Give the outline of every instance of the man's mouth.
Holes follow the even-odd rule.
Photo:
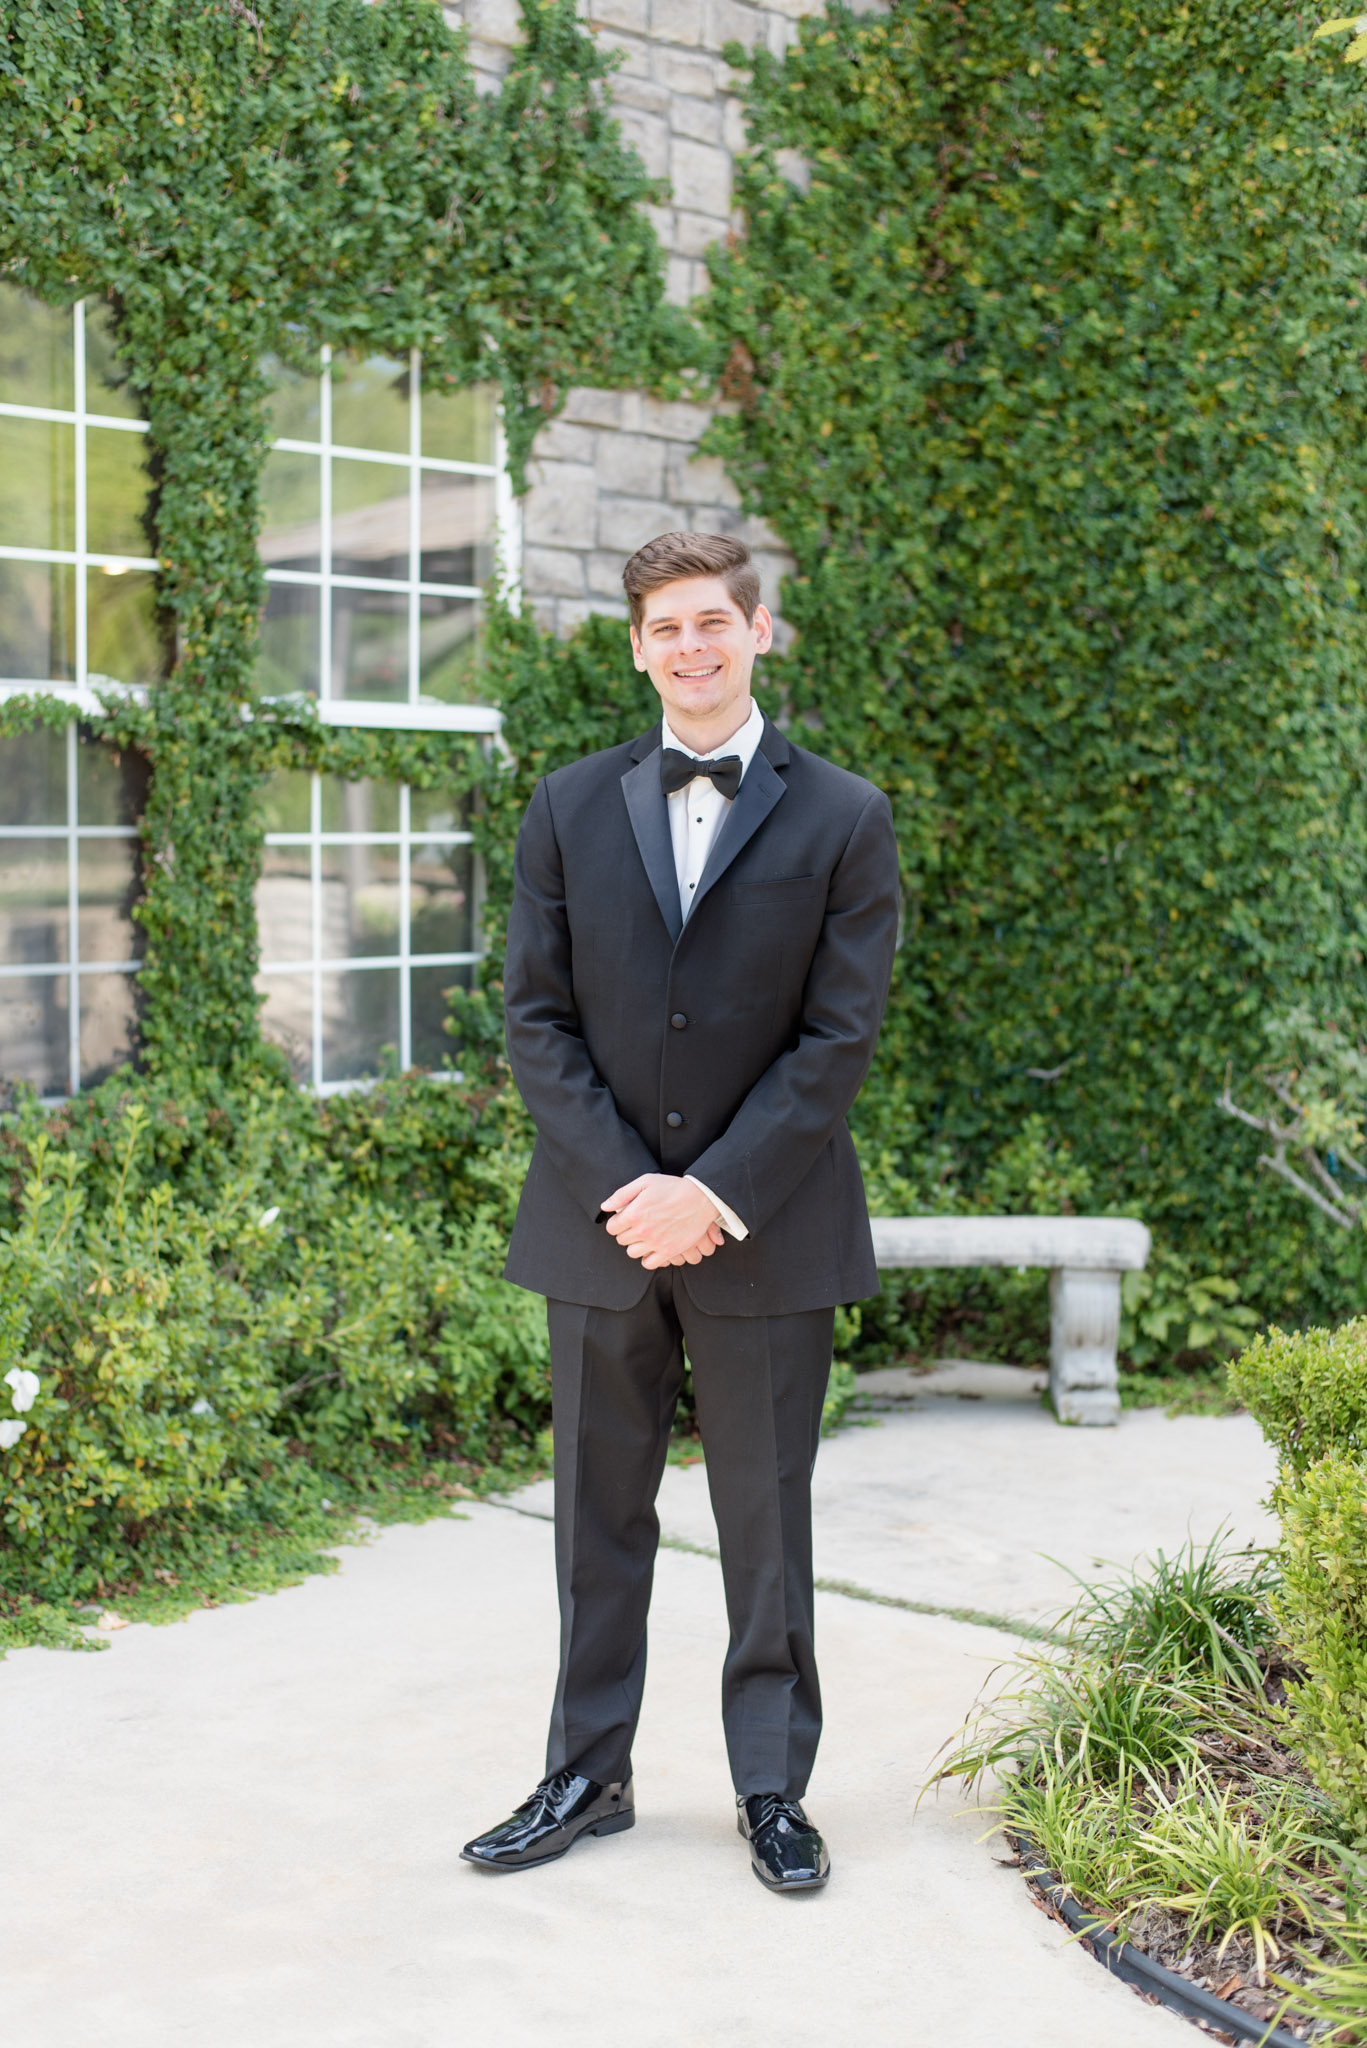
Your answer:
[[[674,674],[676,680],[700,680],[707,679],[721,672],[721,664],[717,663],[704,667],[685,669],[675,669]]]

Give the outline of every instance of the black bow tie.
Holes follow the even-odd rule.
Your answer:
[[[666,796],[686,787],[695,777],[704,776],[710,778],[721,795],[734,800],[741,783],[744,769],[740,755],[731,755],[715,759],[697,759],[678,749],[664,747],[661,756],[661,784]]]

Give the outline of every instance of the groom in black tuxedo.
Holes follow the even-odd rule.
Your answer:
[[[505,978],[508,1056],[539,1133],[510,1246],[505,1277],[548,1298],[555,1432],[556,1553],[563,1631],[545,1779],[509,1820],[467,1845],[467,1860],[505,1871],[551,1860],[583,1833],[611,1833],[634,1824],[630,1755],[644,1684],[647,1615],[659,1529],[654,1507],[687,1352],[717,1526],[731,1635],[723,1673],[723,1718],[739,1817],[757,1876],[775,1891],[824,1885],[830,1858],[801,1806],[820,1733],[820,1701],[813,1640],[810,1486],[831,1359],[834,1308],[878,1289],[862,1181],[845,1118],[870,1065],[888,989],[898,918],[898,863],[889,802],[876,787],[790,742],[751,701],[751,670],[773,636],[746,548],[733,538],[684,532],[653,540],[625,566],[633,658],[661,696],[663,721],[639,739],[560,768],[537,785],[519,836]]]

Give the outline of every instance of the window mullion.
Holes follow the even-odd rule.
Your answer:
[[[75,722],[69,722],[65,731],[66,747],[68,884],[67,892],[68,926],[69,987],[68,1044],[69,1093],[74,1096],[80,1088],[79,895],[79,849],[77,731]]]
[[[73,311],[74,415],[75,615],[75,679],[78,687],[85,688],[88,678],[87,470],[85,403],[86,366],[85,361],[85,301],[76,301]]]
[[[311,1068],[314,1088],[322,1086],[322,854],[321,831],[321,776],[315,772],[311,777],[311,818],[310,841],[312,976]]]
[[[420,648],[420,599],[418,589],[421,573],[420,493],[421,469],[420,352],[415,348],[410,352],[409,385],[410,468],[409,473],[409,559],[410,585],[408,595],[408,701],[417,703],[419,690]]]
[[[324,345],[321,352],[320,393],[320,548],[319,564],[320,646],[319,694],[321,701],[327,701],[332,695],[332,520],[331,465],[332,417],[330,368],[332,357],[331,346]]]
[[[495,420],[495,518],[498,585],[505,603],[515,616],[520,614],[522,594],[522,514],[520,502],[513,490],[509,465],[503,406],[500,401]]]
[[[399,885],[400,997],[400,1069],[406,1072],[412,1065],[411,938],[411,792],[407,783],[399,788],[400,850]]]

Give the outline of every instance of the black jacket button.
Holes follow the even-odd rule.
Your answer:
[[[669,1020],[672,1028],[679,1030],[686,1028],[688,1020],[684,1012],[673,1013]]]
[[[671,1111],[666,1115],[665,1122],[670,1129],[677,1129],[683,1126],[684,1120],[683,1116],[677,1111]]]

